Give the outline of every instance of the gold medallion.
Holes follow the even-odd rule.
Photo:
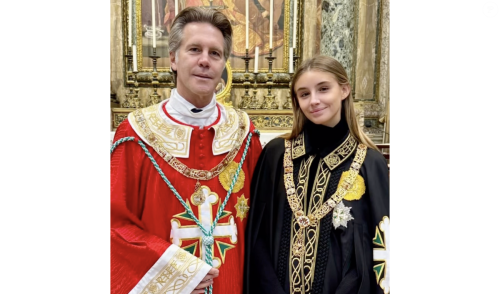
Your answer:
[[[226,166],[219,176],[219,181],[226,191],[229,191],[229,189],[236,173],[239,164],[236,162],[232,161]],[[232,193],[236,193],[238,192],[243,188],[245,179],[245,172],[241,169],[233,188]]]
[[[205,201],[205,197],[206,198],[200,186],[194,193],[192,196],[192,203],[197,206],[198,206],[202,205]]]
[[[236,206],[235,204],[235,208],[237,212],[237,217],[239,217],[243,222],[243,220],[247,215],[249,209],[248,202],[248,198],[245,198],[244,194],[242,194],[240,198],[239,196]]]
[[[344,194],[344,199],[349,201],[360,200],[365,193],[366,189],[366,188],[363,177],[362,176],[358,174],[355,179],[354,182],[351,187],[347,191],[345,195]],[[341,184],[345,182],[350,172],[346,171],[344,172],[343,172],[339,181],[339,186],[340,188]]]

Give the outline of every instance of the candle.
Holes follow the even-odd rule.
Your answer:
[[[258,59],[259,51],[259,47],[256,47],[255,50],[254,66],[254,73],[258,73]]]
[[[248,0],[245,0],[245,4],[246,20],[246,49],[250,48],[249,47],[249,40],[248,42],[249,36],[249,4]]]
[[[293,62],[293,52],[294,48],[289,48],[289,73],[294,73]]]
[[[178,0],[175,0],[175,12],[174,17],[177,16],[178,12]]]
[[[272,44],[273,36],[273,4],[274,1],[272,0],[270,2],[270,35],[269,46],[271,50],[273,48]]]
[[[296,48],[296,44],[297,28],[297,21],[298,23],[297,16],[297,12],[298,0],[294,0],[294,6],[293,23],[293,48]]]
[[[156,30],[155,13],[155,4],[156,6],[155,0],[151,0],[152,4],[152,17],[153,35],[153,48],[156,48]]]
[[[133,58],[133,71],[136,72],[137,72],[137,49],[136,45],[134,45],[132,46]]]
[[[128,25],[128,42],[130,48],[132,45],[132,0],[128,0],[128,14],[129,18]]]

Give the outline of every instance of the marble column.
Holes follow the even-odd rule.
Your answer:
[[[375,100],[375,82],[376,66],[377,42],[378,0],[360,0],[358,4],[357,35],[357,46],[355,72],[355,100]]]
[[[352,82],[353,78],[352,74],[354,46],[354,21],[355,17],[354,13],[355,5],[355,0],[323,0],[322,7],[321,39],[320,52],[321,54],[331,56],[338,60],[345,68],[349,78]]]
[[[110,79],[111,93],[116,94],[116,98],[121,104],[125,98],[124,78],[124,74],[123,70],[125,65],[123,55],[124,57],[123,48],[123,31],[122,27],[123,23],[122,14],[122,0],[111,0],[111,7],[110,11],[111,15],[110,20],[111,29],[110,40]]]
[[[312,57],[318,53],[317,46],[317,38],[319,33],[318,24],[317,18],[318,18],[318,0],[306,0],[302,3],[303,7],[303,48],[301,61]]]
[[[384,132],[383,143],[389,143],[389,123],[390,119],[389,112],[390,92],[389,94],[390,84],[390,68],[389,64],[390,56],[390,41],[389,43],[390,23],[389,19],[390,13],[389,9],[390,5],[390,0],[382,0],[381,5],[380,22],[381,20],[380,45],[380,54],[378,90],[378,101],[384,115]]]

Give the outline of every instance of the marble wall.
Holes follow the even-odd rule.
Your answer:
[[[381,23],[380,54],[378,90],[378,100],[383,112],[385,112],[384,120],[385,124],[384,137],[384,142],[390,142],[390,114],[390,98],[390,65],[389,61],[390,51],[390,44],[389,40],[390,32],[390,12],[389,8],[390,4],[390,0],[382,0],[380,17]]]
[[[302,53],[301,60],[320,54],[330,55],[340,61],[346,69],[350,78],[355,96],[355,107],[365,131],[378,143],[389,142],[389,103],[390,99],[389,54],[389,14],[390,0],[300,0],[299,6],[303,12],[300,21],[299,28],[304,37],[297,42],[301,47]],[[110,54],[111,58],[110,83],[111,93],[116,94],[117,100],[121,103],[125,101],[122,17],[122,0],[111,0],[111,21]],[[278,104],[282,105],[290,91],[286,88],[272,89]],[[232,102],[237,105],[245,89],[241,88],[232,88]],[[141,88],[139,94],[141,101],[146,101],[151,89]],[[160,88],[159,92],[164,97],[170,97],[169,89]],[[266,94],[268,89],[259,89],[260,97]]]
[[[344,67],[351,81],[353,78],[352,74],[354,71],[352,70],[353,64],[353,54],[355,46],[354,41],[355,31],[354,33],[355,15],[354,11],[355,7],[355,3],[351,0],[323,0],[322,7],[321,41],[320,48],[320,53],[324,55],[328,55],[333,57],[339,61]]]

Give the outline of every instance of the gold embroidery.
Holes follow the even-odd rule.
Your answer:
[[[233,161],[226,165],[226,166],[224,170],[220,173],[219,177],[219,181],[226,191],[229,191],[230,186],[236,172],[239,164]],[[236,193],[240,191],[244,186],[245,177],[245,173],[243,169],[241,169],[233,188],[232,193]]]
[[[309,206],[305,208],[308,215],[302,210],[303,193],[308,190],[306,186],[302,184],[301,179],[305,178],[299,170],[299,183],[296,191],[293,179],[292,142],[285,139],[284,171],[285,169],[284,178],[288,201],[294,215],[295,221],[292,226],[292,240],[290,250],[290,289],[291,293],[303,293],[309,290],[313,280],[315,259],[317,247],[317,237],[319,225],[319,220],[331,211],[343,198],[353,183],[365,158],[367,147],[363,144],[359,144],[354,159],[344,183],[338,187],[336,191],[326,202],[321,205],[323,197],[321,195],[325,193],[325,188],[328,182],[330,172],[323,163],[329,167],[324,159],[319,166],[319,172],[313,189],[314,193]],[[302,160],[301,169],[306,166]],[[348,138],[344,144],[350,140]],[[351,146],[354,150],[355,145]],[[308,160],[312,160],[310,156]]]
[[[338,166],[343,162],[354,152],[356,145],[356,141],[354,137],[349,134],[345,141],[338,147],[324,158],[323,160],[328,166],[331,171]]]
[[[173,138],[167,142],[160,136],[149,128],[151,114],[147,116],[144,112],[148,113],[154,110],[158,111],[158,105],[154,105],[144,109],[139,109],[130,114],[136,119],[130,119],[133,123],[139,126],[140,133],[147,139],[147,141],[160,156],[173,168],[180,173],[187,177],[199,180],[209,180],[219,175],[224,169],[228,163],[232,162],[241,146],[246,136],[246,132],[249,128],[245,125],[244,112],[241,111],[237,112],[239,121],[239,125],[238,129],[237,138],[234,142],[232,148],[226,156],[220,163],[210,170],[201,170],[189,168],[178,160],[171,152],[174,148],[183,148],[181,144],[187,144],[189,138],[192,130],[190,127],[185,127],[186,132],[184,133],[174,129],[175,136],[186,136],[186,140],[179,143]]]
[[[244,194],[242,194],[241,197],[238,198],[237,203],[235,206],[236,212],[237,210],[237,216],[235,217],[239,217],[242,222],[247,215],[247,213],[249,209],[248,202],[248,198],[245,198]]]
[[[178,249],[164,267],[159,272],[144,288],[141,294],[148,294],[165,293],[169,291],[173,291],[177,293],[181,292],[186,287],[188,283],[200,270],[203,264],[201,260],[181,249]]]
[[[174,156],[188,156],[189,137],[191,136],[192,128],[180,125],[170,125],[165,123],[160,114],[161,108],[158,104],[142,109],[142,114],[144,118],[143,124],[141,125],[141,129],[145,129],[145,133],[148,133],[148,140],[153,141],[158,141],[157,144],[162,147],[168,152]],[[138,111],[134,111],[133,115]]]
[[[298,221],[294,224],[292,219],[291,234],[292,243],[290,243],[290,279],[290,287],[292,291],[291,293],[300,292],[303,285],[302,281],[304,256],[304,236],[303,231],[301,228],[301,223]],[[302,161],[300,166],[298,178],[298,183],[296,192],[299,199],[305,199],[304,195],[308,189],[308,181],[309,169],[315,156],[309,156],[307,159]],[[293,182],[285,181],[285,185],[287,189],[295,189],[292,187]],[[299,204],[298,199],[294,199],[294,207],[298,208],[302,204]],[[285,156],[285,160],[291,160],[289,157]],[[293,167],[291,167],[291,173],[293,173]],[[291,181],[293,181],[293,177],[291,177]],[[291,211],[295,211],[293,207]]]
[[[305,148],[304,137],[304,133],[300,133],[294,140],[293,138],[292,147],[292,159],[295,159],[305,154]]]
[[[303,262],[304,276],[304,291],[308,294],[311,290],[314,278],[314,271],[318,245],[320,228],[320,223],[319,221],[313,226],[309,226],[305,227],[305,249]],[[331,173],[326,164],[322,163],[318,166],[318,171],[312,191],[314,191],[305,213],[315,213],[322,205],[327,186],[330,179]]]
[[[249,130],[248,116],[246,113],[239,110],[235,110],[234,108],[226,108],[227,120],[222,124],[213,126],[215,133],[212,147],[214,154],[221,154],[230,150],[232,145],[238,143],[240,130],[244,128],[244,134],[247,134]],[[238,123],[236,122],[238,119]]]
[[[358,174],[354,182],[351,187],[346,193],[344,197],[345,201],[346,200],[352,201],[361,199],[362,195],[364,195],[366,190],[366,189],[363,177]],[[339,187],[343,185],[349,173],[350,172],[346,171],[344,172],[343,172],[339,181]]]

